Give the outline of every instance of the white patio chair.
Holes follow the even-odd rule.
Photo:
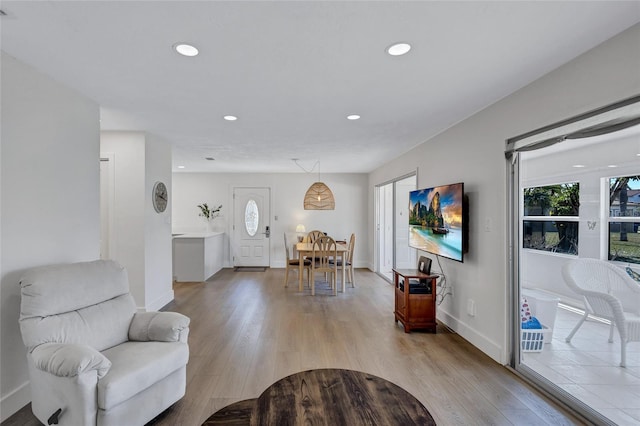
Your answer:
[[[616,327],[620,336],[621,344],[621,367],[626,367],[626,344],[631,341],[640,341],[640,317],[637,312],[625,312],[621,300],[628,297],[634,297],[637,301],[640,294],[640,285],[628,276],[624,270],[606,261],[595,259],[575,259],[564,265],[562,272],[565,281],[569,287],[583,298],[585,309],[584,315],[565,340],[569,342],[590,314],[591,315],[611,321],[609,337],[609,342],[613,342],[613,332]]]

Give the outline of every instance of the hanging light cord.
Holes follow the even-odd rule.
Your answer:
[[[306,170],[302,165],[298,163],[298,159],[296,158],[295,158],[291,160],[295,162],[294,163],[304,171],[307,173],[310,173],[314,171],[317,165],[318,167],[318,174],[320,170],[319,165],[320,161],[318,160],[316,161],[310,170]]]

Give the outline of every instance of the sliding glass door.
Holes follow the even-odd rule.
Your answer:
[[[416,266],[416,250],[409,247],[408,242],[409,233],[408,218],[409,192],[416,189],[416,175],[412,174],[377,186],[376,191],[376,216],[377,220],[376,257],[376,272],[390,281],[392,280],[392,268],[410,268]]]
[[[640,271],[640,161],[640,97],[605,109],[599,113],[577,118],[509,141],[506,154],[510,161],[510,226],[512,298],[512,366],[524,376],[558,398],[596,424],[640,424],[640,399],[637,394],[640,363],[640,343],[629,343],[627,350],[627,367],[621,367],[620,337],[617,332],[610,336],[611,322],[598,316],[583,317],[586,307],[583,298],[566,284],[563,273],[564,266],[576,259],[588,258],[606,261],[622,270]],[[626,310],[637,312],[640,299],[621,301]],[[520,325],[537,323],[532,329]]]

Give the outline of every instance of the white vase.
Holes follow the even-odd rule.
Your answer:
[[[207,221],[206,227],[206,231],[209,232],[213,232],[214,228],[213,221]]]

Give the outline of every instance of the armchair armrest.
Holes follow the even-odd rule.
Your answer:
[[[60,377],[74,377],[91,370],[96,370],[98,378],[102,378],[109,370],[111,366],[111,362],[101,353],[90,346],[79,344],[51,343],[46,343],[38,346],[33,350],[31,354],[35,367],[40,370],[54,375]]]
[[[151,341],[174,342],[187,342],[190,319],[182,314],[171,312],[144,312],[144,313],[135,313],[129,329],[129,339],[133,341]]]

